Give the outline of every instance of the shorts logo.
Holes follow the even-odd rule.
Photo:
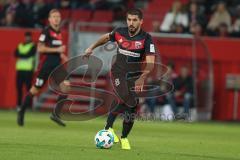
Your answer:
[[[43,85],[44,81],[45,80],[41,79],[37,78],[36,81],[35,85],[38,87],[41,87]]]
[[[115,86],[119,86],[120,85],[120,81],[117,77],[117,79],[115,79]]]

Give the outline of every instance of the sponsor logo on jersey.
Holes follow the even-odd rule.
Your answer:
[[[62,41],[60,40],[52,40],[52,45],[62,45]]]
[[[137,41],[135,43],[135,48],[137,49],[141,48],[142,44],[141,42]]]
[[[133,52],[129,51],[119,48],[119,53],[127,56],[136,57],[140,57],[140,53]]]
[[[50,36],[58,40],[62,40],[62,34],[61,33],[57,34],[56,32],[50,30]]]

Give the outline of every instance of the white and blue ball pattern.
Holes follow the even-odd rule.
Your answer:
[[[112,133],[110,131],[106,130],[101,130],[96,134],[95,139],[95,143],[97,148],[103,149],[107,149],[111,148],[114,142],[114,137]]]

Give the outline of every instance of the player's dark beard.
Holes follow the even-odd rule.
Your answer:
[[[136,28],[132,26],[131,27],[130,25],[128,30],[131,35],[135,35],[136,33],[139,29],[139,27]],[[130,28],[134,28],[135,29],[130,29]]]

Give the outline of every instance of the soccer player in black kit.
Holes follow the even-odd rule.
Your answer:
[[[40,53],[40,60],[37,71],[35,76],[35,80],[34,84],[31,88],[24,101],[18,110],[17,122],[19,126],[24,126],[24,115],[27,107],[31,106],[33,97],[39,93],[41,89],[47,81],[49,76],[54,69],[61,64],[61,60],[66,61],[67,57],[64,54],[66,47],[63,43],[62,35],[60,30],[61,16],[59,11],[53,8],[49,13],[49,26],[44,28],[39,38],[39,41],[37,47],[37,52]],[[61,73],[57,74],[54,78],[55,83],[59,85],[60,88],[63,93],[67,93],[69,89],[70,83],[68,80],[65,80],[65,76],[67,75],[67,71],[63,68],[61,68]],[[54,112],[53,112],[50,117],[53,121],[62,126],[66,126]],[[67,98],[67,95],[60,95],[57,100],[58,102]]]
[[[105,129],[111,131],[114,136],[114,141],[115,143],[119,142],[119,138],[116,135],[112,127],[115,120],[117,116],[120,112],[124,112],[124,116],[122,133],[121,140],[120,138],[122,149],[130,150],[131,148],[127,137],[131,130],[133,126],[134,122],[134,116],[133,116],[136,112],[136,107],[138,102],[136,99],[137,94],[143,90],[144,81],[148,73],[153,69],[153,65],[155,60],[155,47],[153,43],[150,35],[141,29],[141,26],[143,22],[143,15],[140,9],[132,9],[127,12],[126,19],[127,23],[127,27],[123,28],[118,28],[111,32],[104,35],[95,43],[85,50],[85,57],[89,57],[93,52],[95,48],[104,44],[109,41],[116,42],[118,47],[117,50],[117,56],[116,60],[111,69],[111,75],[113,80],[114,90],[117,95],[121,101],[120,105],[116,106],[112,104],[110,113],[109,113],[106,124]],[[145,68],[141,70],[141,64],[144,60],[147,64]],[[132,62],[139,62],[137,63],[130,63]],[[133,73],[132,75],[128,73]],[[137,76],[138,74],[137,78],[133,78]]]

